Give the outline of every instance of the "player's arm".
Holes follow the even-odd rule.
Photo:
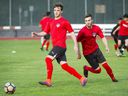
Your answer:
[[[107,40],[104,36],[102,39],[102,41],[105,47],[107,52],[109,52],[109,48],[108,45]]]
[[[118,27],[113,31],[113,35],[115,35],[118,30],[119,32],[120,27],[121,26]]]
[[[98,34],[102,40],[103,43],[107,52],[109,52],[109,48],[108,45],[107,40],[104,36],[102,31],[99,26],[98,30]]]
[[[74,32],[71,32],[70,35],[74,43],[74,49],[77,55],[77,59],[80,59],[81,57],[81,56],[78,43],[77,42]]]
[[[41,29],[42,25],[41,24],[38,25]]]
[[[78,44],[78,54],[77,59],[81,59],[81,57],[80,46],[79,41]]]
[[[47,33],[42,31],[42,32],[37,33],[39,32],[33,32],[31,33],[32,37],[41,37],[46,35]]]

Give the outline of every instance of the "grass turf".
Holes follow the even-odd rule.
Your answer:
[[[109,54],[105,53],[104,47],[100,40],[99,42],[98,40],[99,45],[105,56],[110,66],[111,66],[116,77],[119,81],[118,83],[113,83],[108,76],[103,68],[101,74],[95,74],[89,73],[88,84],[84,87],[80,86],[80,84],[78,80],[61,69],[61,67],[54,61],[53,83],[53,87],[47,88],[49,87],[39,85],[38,82],[39,81],[45,80],[46,75],[45,62],[44,63],[45,56],[49,53],[45,51],[43,52],[39,50],[40,46],[39,41],[31,40],[17,40],[11,41],[0,41],[0,96],[7,96],[4,92],[3,87],[6,82],[11,82],[15,84],[16,86],[16,92],[11,96],[128,96],[128,74],[127,76],[128,70],[128,65],[127,67],[128,61],[128,53],[126,53],[127,57],[116,57],[115,52],[113,48],[113,41],[111,40],[108,41],[110,49],[111,49]],[[88,64],[84,58],[83,56],[81,60],[77,60],[75,54],[73,50],[73,43],[70,39],[69,41],[68,39],[67,44],[68,45],[66,55],[67,53],[67,58],[69,65],[70,65],[76,69],[79,73],[83,74],[83,66],[84,64],[88,65]],[[12,53],[13,50],[17,51],[15,52],[17,53]]]

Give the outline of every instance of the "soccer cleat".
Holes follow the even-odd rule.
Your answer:
[[[86,64],[83,68],[83,72],[85,77],[87,78],[88,76],[88,70],[84,69],[86,68]]]
[[[42,52],[44,50],[42,46],[41,48],[40,48]]]
[[[42,85],[46,85],[47,87],[51,87],[52,86],[51,81],[47,80],[43,82],[42,81],[38,82],[38,83]]]
[[[115,79],[111,81],[115,82],[119,82],[118,81],[117,79]]]
[[[46,51],[49,51],[47,48]]]
[[[80,79],[80,82],[83,87],[84,86],[85,86],[87,82],[87,78],[83,77]]]

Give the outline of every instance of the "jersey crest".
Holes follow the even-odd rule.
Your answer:
[[[56,26],[57,28],[60,27],[60,23],[57,23]]]
[[[94,37],[96,37],[96,32],[93,32],[92,35]]]

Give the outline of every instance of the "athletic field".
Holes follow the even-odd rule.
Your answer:
[[[105,56],[109,64],[112,68],[114,73],[115,73],[116,77],[119,81],[118,83],[113,83],[108,76],[103,68],[101,74],[95,74],[89,73],[88,82],[86,86],[82,87],[77,79],[70,75],[66,72],[62,70],[60,66],[54,61],[53,83],[53,87],[48,87],[39,85],[38,82],[42,80],[45,80],[46,74],[44,58],[49,53],[45,51],[43,53],[40,49],[40,41],[38,40],[1,40],[0,43],[0,96],[9,96],[4,93],[3,88],[4,84],[7,82],[11,82],[15,84],[16,86],[16,93],[10,96],[128,96],[128,53],[126,53],[127,57],[116,57],[115,52],[113,48],[113,43],[115,43],[111,40],[108,41],[110,49],[110,53],[108,55],[105,51],[103,44],[98,40],[99,45]],[[83,74],[83,65],[85,64],[89,65],[88,64],[84,58],[83,59],[83,56],[81,60],[77,60],[75,54],[73,50],[73,43],[71,40],[67,40],[67,46],[68,44],[67,51],[67,58],[69,65],[70,65],[76,69],[79,73]]]

